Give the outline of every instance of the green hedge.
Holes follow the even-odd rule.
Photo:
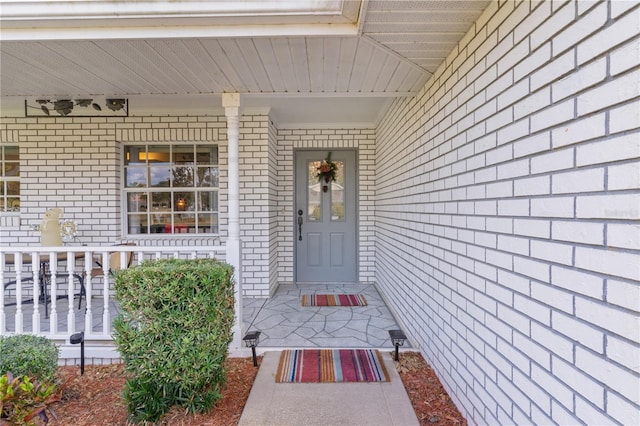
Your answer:
[[[44,382],[55,382],[56,378],[59,350],[54,342],[44,337],[32,335],[11,335],[13,336],[0,337],[0,376],[10,372],[15,377],[26,375],[34,379]]]
[[[226,263],[210,259],[183,260],[179,259],[165,259],[154,261],[147,261],[138,266],[117,272],[115,276],[116,297],[120,304],[121,314],[114,322],[114,339],[125,364],[125,368],[129,375],[125,388],[125,396],[132,421],[156,421],[173,405],[185,406],[190,412],[206,412],[220,396],[219,391],[225,379],[224,364],[232,337],[231,329],[234,321],[234,299],[233,268]]]

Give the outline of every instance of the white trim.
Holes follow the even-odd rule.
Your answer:
[[[230,347],[234,349],[240,349],[242,345],[243,330],[242,299],[243,288],[242,267],[242,243],[240,237],[240,181],[239,164],[240,104],[240,93],[224,93],[221,99],[227,122],[227,139],[228,157],[227,161],[228,183],[227,191],[228,213],[228,232],[226,261],[234,267],[235,289],[235,300],[234,304],[235,320],[232,328],[233,334],[233,339]]]
[[[101,27],[98,22],[93,22],[93,27],[68,27],[40,28],[35,31],[33,27],[25,28],[7,28],[5,22],[0,32],[0,38],[4,41],[85,40],[143,39],[188,38],[225,38],[248,37],[285,37],[308,36],[357,36],[357,30],[353,25],[335,24],[331,25],[321,24],[275,25],[220,25],[212,28],[203,24],[195,26],[170,26],[159,24],[153,27],[144,26],[116,27]],[[32,25],[40,25],[35,20]],[[170,22],[175,25],[175,20]]]
[[[345,16],[345,2],[338,0],[316,0],[312,2],[288,1],[275,1],[245,0],[241,2],[231,0],[221,1],[182,0],[177,2],[162,2],[154,1],[116,2],[109,0],[2,0],[3,19],[24,21],[29,19],[46,20],[58,20],[72,17],[78,19],[106,19],[117,21],[132,17],[141,18],[174,17],[178,16],[218,18],[243,17],[249,20],[257,20],[263,17],[277,18],[282,21],[289,17],[312,16],[325,16],[336,20],[353,19],[353,16]]]
[[[258,93],[251,92],[247,93],[243,93],[243,99],[260,98],[334,98],[339,97],[341,98],[347,96],[351,98],[372,98],[370,97],[387,98],[410,97],[417,95],[418,91],[412,92],[359,92],[361,91],[355,92],[346,91],[344,92],[262,92]]]

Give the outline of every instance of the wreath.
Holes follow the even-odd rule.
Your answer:
[[[63,240],[68,241],[73,241],[77,233],[77,222],[70,220],[64,220],[60,225],[60,233]]]
[[[316,176],[319,181],[323,180],[328,183],[336,178],[337,166],[334,162],[331,161],[331,152],[329,152],[324,160],[319,165],[316,170]]]

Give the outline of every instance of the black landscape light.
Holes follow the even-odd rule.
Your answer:
[[[247,347],[251,347],[252,349],[253,363],[254,367],[257,367],[256,349],[255,349],[259,342],[259,337],[261,333],[260,331],[255,331],[247,333],[243,338],[243,342],[244,341]]]
[[[84,364],[85,360],[84,353],[84,332],[82,331],[83,332],[76,333],[70,336],[70,343],[74,345],[79,343],[81,346],[80,345],[81,353],[81,362],[80,367],[81,375],[85,374],[84,373]]]
[[[395,347],[395,355],[394,359],[397,363],[399,359],[398,356],[399,347],[403,345],[406,339],[406,335],[400,330],[389,330],[390,339]]]

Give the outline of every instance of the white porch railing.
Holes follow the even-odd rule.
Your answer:
[[[84,331],[85,341],[106,344],[111,342],[111,324],[117,313],[117,306],[113,300],[113,279],[109,274],[110,254],[119,253],[120,265],[127,266],[129,253],[133,253],[132,265],[136,265],[147,259],[174,258],[209,258],[226,259],[226,246],[192,246],[178,247],[174,246],[160,247],[118,245],[114,246],[0,247],[0,331],[0,335],[29,333],[44,336],[53,340],[68,342],[69,337],[76,332]],[[102,268],[101,275],[91,273],[97,267],[96,260],[100,261]]]

